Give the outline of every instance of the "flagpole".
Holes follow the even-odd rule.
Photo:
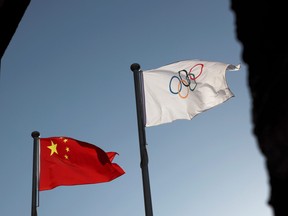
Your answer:
[[[139,144],[140,148],[140,153],[141,161],[140,165],[142,170],[142,177],[143,185],[144,199],[146,216],[153,216],[152,205],[150,186],[149,178],[148,165],[148,156],[146,146],[146,137],[145,133],[144,116],[144,107],[142,95],[143,80],[142,75],[143,71],[141,70],[140,69],[140,65],[136,63],[135,63],[130,66],[130,68],[134,75],[135,96],[136,100],[137,115],[138,125]]]
[[[31,216],[37,216],[37,208],[36,210],[37,204],[37,196],[38,184],[37,186],[38,180],[37,182],[38,176],[38,149],[39,143],[38,145],[40,133],[37,131],[35,131],[31,133],[31,135],[33,138],[33,165],[32,182],[32,199],[31,212]]]

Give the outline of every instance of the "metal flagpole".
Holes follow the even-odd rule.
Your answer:
[[[148,156],[146,146],[146,137],[145,133],[144,116],[144,107],[142,95],[143,79],[142,73],[144,72],[140,69],[140,65],[136,63],[135,63],[130,66],[131,71],[134,73],[134,81],[135,91],[136,105],[137,111],[138,129],[139,139],[140,151],[141,161],[140,165],[142,170],[142,177],[143,185],[144,199],[146,216],[153,216],[152,206],[151,195],[149,178],[148,165]]]
[[[33,149],[33,165],[32,182],[32,199],[31,212],[31,216],[37,216],[37,208],[36,210],[37,204],[37,199],[38,181],[38,154],[39,138],[40,134],[38,131],[34,131],[31,135],[32,136],[34,140]]]

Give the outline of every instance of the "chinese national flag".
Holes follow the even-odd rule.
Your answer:
[[[124,174],[126,172],[117,164],[112,162],[117,153],[115,152],[106,152],[94,145],[68,137],[50,137],[48,138],[40,138],[40,168],[39,189],[40,191],[53,189],[58,186],[64,186],[88,184],[108,182]]]

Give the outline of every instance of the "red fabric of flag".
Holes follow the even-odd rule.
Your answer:
[[[39,188],[40,191],[49,190],[59,186],[66,186],[98,183],[109,182],[124,174],[126,172],[117,164],[112,162],[117,153],[115,152],[107,152],[107,153],[100,148],[94,145],[68,137],[50,137],[48,138],[40,138],[40,165]]]

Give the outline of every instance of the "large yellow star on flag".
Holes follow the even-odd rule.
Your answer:
[[[57,144],[54,144],[52,140],[51,143],[51,145],[46,147],[49,148],[51,151],[50,155],[51,157],[54,153],[58,154],[57,149]]]

